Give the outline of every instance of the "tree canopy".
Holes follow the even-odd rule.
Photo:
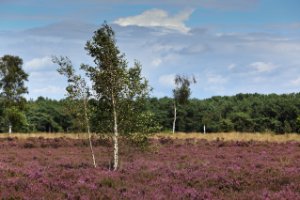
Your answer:
[[[2,117],[1,121],[2,127],[2,131],[5,131],[5,125],[10,133],[13,127],[16,132],[22,129],[26,129],[27,123],[25,115],[22,111],[25,110],[25,98],[22,96],[29,91],[27,89],[24,82],[28,80],[28,74],[24,72],[22,68],[23,60],[17,56],[5,55],[0,60],[0,90],[1,106],[3,106],[2,111]]]

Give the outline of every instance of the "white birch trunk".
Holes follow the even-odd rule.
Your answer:
[[[96,160],[95,162],[95,157],[92,144],[91,137],[89,122],[87,111],[87,100],[88,99],[84,98],[84,106],[85,118],[87,131],[88,135],[90,148],[92,156],[93,163],[95,168],[97,167]]]
[[[116,108],[116,104],[113,94],[112,95],[112,102],[113,112],[114,128],[113,143],[114,141],[114,165],[113,167],[115,172],[118,168],[118,162],[119,158],[118,157],[119,155],[118,150],[119,152],[118,139],[118,128],[117,117]]]
[[[175,131],[175,128],[177,116],[177,112],[176,103],[174,100],[174,114],[173,127],[173,131],[172,131],[174,135]]]
[[[8,133],[11,134],[12,132],[12,126],[13,125],[9,124],[9,129]]]

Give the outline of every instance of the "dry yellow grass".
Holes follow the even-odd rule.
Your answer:
[[[208,134],[198,133],[174,133],[176,134],[168,133],[159,133],[154,136],[157,137],[167,137],[181,139],[185,139],[192,138],[201,139],[212,140],[221,139],[227,141],[247,141],[252,140],[259,141],[280,142],[295,141],[300,142],[300,134],[286,134],[278,135],[270,133],[245,133],[231,132],[229,133],[212,133]]]
[[[286,134],[278,135],[270,133],[240,133],[236,132],[224,133],[211,133],[207,134],[197,133],[184,133],[180,132],[175,134],[169,133],[158,133],[151,136],[154,138],[167,137],[175,139],[185,139],[192,138],[199,139],[214,140],[219,139],[227,141],[247,141],[252,140],[259,141],[280,142],[295,141],[300,142],[300,134]],[[16,137],[20,139],[26,139],[32,137],[56,138],[63,137],[75,139],[87,139],[88,135],[85,133],[67,133],[69,134],[63,133],[15,133],[11,134],[5,133],[0,134],[0,138],[12,137]]]
[[[85,133],[71,133],[65,134],[67,133],[14,133],[10,134],[6,133],[2,133],[1,135],[0,133],[0,138],[15,137],[19,138],[20,139],[26,139],[31,137],[35,137],[52,138],[57,138],[64,137],[74,139],[87,139],[88,137],[89,136]]]

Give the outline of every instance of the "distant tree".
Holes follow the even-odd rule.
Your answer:
[[[173,99],[166,97],[159,99],[155,97],[151,97],[153,98],[149,98],[147,102],[147,109],[153,113],[155,118],[155,119],[160,127],[159,128],[157,131],[161,130],[162,129],[166,131],[166,130],[170,130],[172,126],[173,115],[173,111],[172,107],[169,106],[172,105]]]
[[[206,125],[206,132],[229,132],[233,131],[244,132],[271,132],[283,134],[289,132],[300,133],[300,93],[291,94],[278,95],[274,94],[265,95],[259,94],[238,94],[234,96],[217,96],[201,100],[195,98],[188,101],[189,103],[183,106],[179,105],[177,114],[176,129],[177,130],[188,132],[201,131],[204,124]],[[173,105],[174,99],[165,97],[160,99],[154,98],[149,99],[149,110],[154,113],[159,123],[163,128],[163,130],[171,130],[174,117]]]
[[[234,124],[235,131],[244,132],[254,132],[253,125],[254,127],[253,121],[249,115],[248,113],[244,112],[235,112],[237,113],[232,113],[231,120]]]
[[[176,75],[175,79],[174,80],[175,84],[175,88],[173,91],[174,100],[173,104],[174,112],[173,127],[172,131],[174,135],[175,131],[175,130],[177,115],[177,105],[183,105],[187,103],[189,98],[191,94],[190,85],[197,82],[194,76],[192,77],[190,77],[182,75]]]
[[[25,113],[26,113],[27,118],[29,125],[29,130],[32,132],[60,132],[64,130],[70,126],[72,122],[71,117],[70,115],[65,113],[64,110],[65,107],[63,99],[62,101],[53,100],[46,98],[42,97],[38,97],[34,102],[34,100],[30,100],[28,101],[26,106],[27,108]]]
[[[87,75],[91,78],[92,84],[98,100],[106,105],[105,110],[109,112],[111,117],[108,121],[109,123],[107,126],[112,128],[114,148],[114,156],[113,168],[117,171],[119,158],[119,150],[118,139],[120,134],[119,129],[120,122],[128,120],[139,116],[137,111],[135,116],[133,115],[129,115],[126,111],[134,112],[135,103],[146,97],[149,90],[147,82],[141,75],[141,68],[140,64],[136,62],[133,68],[128,69],[126,61],[123,54],[121,54],[116,44],[114,31],[112,29],[108,24],[104,23],[101,28],[97,30],[91,40],[88,41],[85,48],[90,56],[94,58],[95,66],[82,65],[82,68],[86,70]],[[127,124],[132,125],[132,123],[128,123]]]
[[[66,89],[68,93],[68,97],[72,99],[74,103],[78,103],[72,108],[76,110],[77,116],[85,122],[86,130],[88,134],[89,141],[94,167],[97,167],[94,154],[91,138],[90,126],[88,110],[88,100],[90,96],[89,88],[85,80],[82,76],[76,74],[75,70],[69,58],[65,57],[53,57],[52,61],[60,66],[57,71],[62,75],[66,76],[69,84]]]
[[[21,129],[22,127],[27,125],[26,118],[23,112],[22,112],[25,108],[25,103],[26,101],[23,95],[28,92],[27,88],[24,82],[28,80],[28,74],[24,72],[22,68],[23,60],[17,56],[6,55],[0,58],[0,82],[1,100],[3,101],[4,109],[4,122],[9,128],[9,133],[13,132],[12,131],[12,127],[16,127],[16,130]]]

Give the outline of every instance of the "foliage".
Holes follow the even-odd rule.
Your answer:
[[[72,63],[68,57],[53,57],[52,60],[55,63],[59,65],[58,72],[66,77],[68,82],[68,86],[66,88],[67,93],[68,97],[66,100],[66,104],[65,108],[70,114],[74,116],[73,124],[77,126],[80,131],[85,131],[90,132],[89,115],[89,110],[88,103],[90,95],[90,90],[87,84],[85,79],[81,76],[76,74],[75,70]]]
[[[119,50],[116,44],[114,31],[112,29],[108,24],[104,23],[101,28],[94,32],[94,36],[86,44],[85,48],[90,56],[94,59],[95,66],[82,65],[82,69],[86,71],[87,76],[90,78],[95,94],[96,99],[100,103],[104,102],[105,106],[104,111],[109,113],[106,115],[102,115],[108,117],[104,121],[108,122],[105,127],[112,128],[109,132],[113,133],[114,151],[114,170],[118,169],[118,161],[119,151],[118,138],[120,133],[124,133],[127,134],[135,130],[139,126],[132,126],[135,124],[137,117],[136,113],[140,112],[141,104],[148,94],[148,83],[145,78],[141,76],[141,64],[136,61],[133,67],[128,69],[127,62],[123,54]]]
[[[84,78],[83,78],[79,75],[76,74],[71,62],[67,57],[63,57],[57,58],[58,57],[53,57],[53,62],[58,64],[60,67],[57,71],[62,75],[66,76],[69,84],[66,89],[68,93],[69,98],[73,101],[72,107],[68,106],[71,112],[76,114],[78,116],[74,119],[80,120],[82,123],[79,124],[84,124],[86,132],[88,133],[90,148],[92,156],[94,167],[96,168],[97,166],[93,149],[91,134],[90,129],[89,111],[88,106],[88,102],[90,94],[89,92],[89,88]]]
[[[265,132],[286,133],[291,132],[300,133],[300,93],[295,94],[281,95],[238,94],[230,97],[214,97],[202,100],[196,99],[191,99],[189,103],[183,106],[178,106],[178,117],[176,127],[177,130],[183,132],[201,132],[204,124],[206,124],[207,132],[228,132],[232,131],[249,132]],[[60,101],[47,99],[41,97],[34,101],[30,100],[26,106],[27,108],[25,114],[27,119],[28,127],[19,129],[24,132],[29,131],[54,132],[58,131],[71,132],[79,132],[84,130],[84,126],[83,122],[77,119],[77,115],[73,113],[68,109],[68,105],[76,106],[78,104],[69,98]],[[123,107],[119,114],[125,117],[124,121],[120,121],[120,133],[125,135],[131,132],[156,132],[160,130],[171,130],[173,118],[172,98],[165,97],[163,98],[147,98],[135,105],[132,111],[128,110]],[[107,107],[108,102],[89,99],[90,117],[90,123],[92,132],[107,133],[111,132],[112,128],[111,121],[112,117]],[[0,122],[5,129],[2,131],[7,131],[7,127],[4,127],[5,121],[4,113],[5,111],[3,102],[0,101]],[[130,124],[132,119],[135,119],[134,123]],[[130,118],[131,115],[137,118]],[[128,124],[127,129],[124,127]],[[122,103],[123,106],[127,104]]]
[[[137,133],[133,133],[126,135],[126,139],[128,144],[129,144],[130,147],[137,147],[142,150],[147,150],[149,146],[150,142],[149,144],[149,137],[146,136],[148,135]]]
[[[228,132],[232,131],[249,132],[265,132],[286,133],[291,132],[300,133],[300,93],[295,94],[281,95],[269,94],[271,95],[247,94],[241,94],[229,97],[214,97],[202,100],[196,99],[191,99],[188,104],[178,107],[178,117],[176,126],[176,130],[183,132],[201,132],[205,123],[208,132]],[[77,115],[73,113],[68,109],[68,105],[76,106],[77,102],[68,98],[58,101],[40,97],[36,101],[31,100],[27,102],[25,116],[28,126],[24,126],[20,127],[20,131],[27,132],[25,131],[55,132],[59,131],[70,132],[81,132],[85,130],[82,120],[78,120]],[[168,131],[172,130],[173,112],[172,103],[174,99],[166,97],[158,99],[154,97],[144,99],[134,106],[132,112],[122,108],[118,114],[128,118],[120,122],[120,133],[125,135],[131,132],[156,132],[161,130]],[[107,107],[108,102],[89,99],[90,117],[90,123],[92,132],[107,133],[111,132],[112,128],[111,121],[112,117]],[[1,131],[7,131],[6,120],[4,113],[5,109],[4,102],[0,100],[0,119],[1,127],[5,128]],[[134,123],[130,124],[130,115],[136,117]]]
[[[176,75],[175,79],[174,80],[176,87],[173,91],[173,95],[176,103],[181,104],[186,104],[191,94],[190,85],[194,83],[196,83],[196,81],[195,77],[191,77],[191,78],[187,76],[181,75]]]
[[[300,133],[300,123],[299,119],[300,113],[300,93],[293,93],[291,94],[278,95],[274,94],[265,95],[257,94],[238,94],[234,96],[217,96],[203,100],[195,99],[191,99],[188,104],[178,107],[178,115],[177,119],[176,130],[184,132],[197,132],[202,131],[203,126],[205,123],[207,132],[227,132],[231,131],[248,132],[267,132],[284,133],[293,132]],[[172,128],[173,113],[172,107],[167,105],[167,102],[172,103],[172,98],[163,98],[159,99],[155,98],[150,98],[148,108],[154,112],[156,118],[161,126],[166,130],[171,130]]]
[[[186,105],[191,94],[190,86],[192,83],[196,83],[196,81],[195,77],[190,78],[186,76],[182,75],[176,75],[174,82],[175,82],[176,87],[173,91],[174,101],[173,103],[174,113],[173,125],[172,130],[173,134],[175,133],[177,117],[177,108],[178,108],[180,104],[181,106]],[[185,114],[183,113],[182,113],[181,116]],[[178,110],[181,111],[183,110]]]
[[[98,131],[113,132],[114,124],[114,112],[116,112],[118,127],[118,132],[125,134],[132,132],[136,132],[139,126],[135,125],[136,120],[140,120],[137,115],[144,110],[143,105],[145,99],[148,95],[149,91],[148,81],[141,75],[141,64],[137,61],[134,62],[134,67],[128,68],[124,55],[120,53],[115,41],[115,34],[109,25],[105,24],[95,32],[95,34],[91,40],[87,42],[86,49],[90,55],[94,58],[95,66],[82,65],[82,69],[84,69],[91,80],[93,88],[96,94],[95,100],[91,103],[95,106],[94,109],[96,117],[92,117],[92,121],[96,122],[97,118],[99,125],[95,126],[101,129]]]
[[[28,131],[27,128],[28,122],[27,124],[27,119],[24,113],[19,110],[17,106],[11,106],[7,108],[6,108],[4,112],[5,119],[4,120],[5,124],[9,124],[9,123],[13,125],[15,131],[16,130],[22,130],[26,132]]]
[[[22,95],[28,92],[27,88],[24,83],[28,80],[28,74],[24,72],[22,68],[23,60],[17,56],[6,55],[0,58],[0,95],[1,107],[2,107],[1,111],[2,116],[1,117],[1,131],[3,132],[7,130],[8,126],[12,126],[14,131],[22,131],[20,130],[26,131],[27,127],[27,121],[25,116],[23,112],[25,109],[26,100]]]
[[[34,101],[32,100],[28,102],[28,108],[26,112],[26,116],[27,116],[30,129],[31,132],[61,132],[63,131],[68,132],[73,130],[72,117],[69,113],[65,112],[65,100],[60,101],[48,99],[46,98],[40,97]]]
[[[5,98],[8,101],[7,104],[11,103],[15,103],[21,101],[22,99],[22,95],[28,92],[27,87],[25,87],[25,83],[28,79],[28,74],[27,74],[23,71],[22,66],[23,62],[22,59],[16,56],[15,56],[6,55],[1,58],[0,59],[0,80],[1,96]]]

